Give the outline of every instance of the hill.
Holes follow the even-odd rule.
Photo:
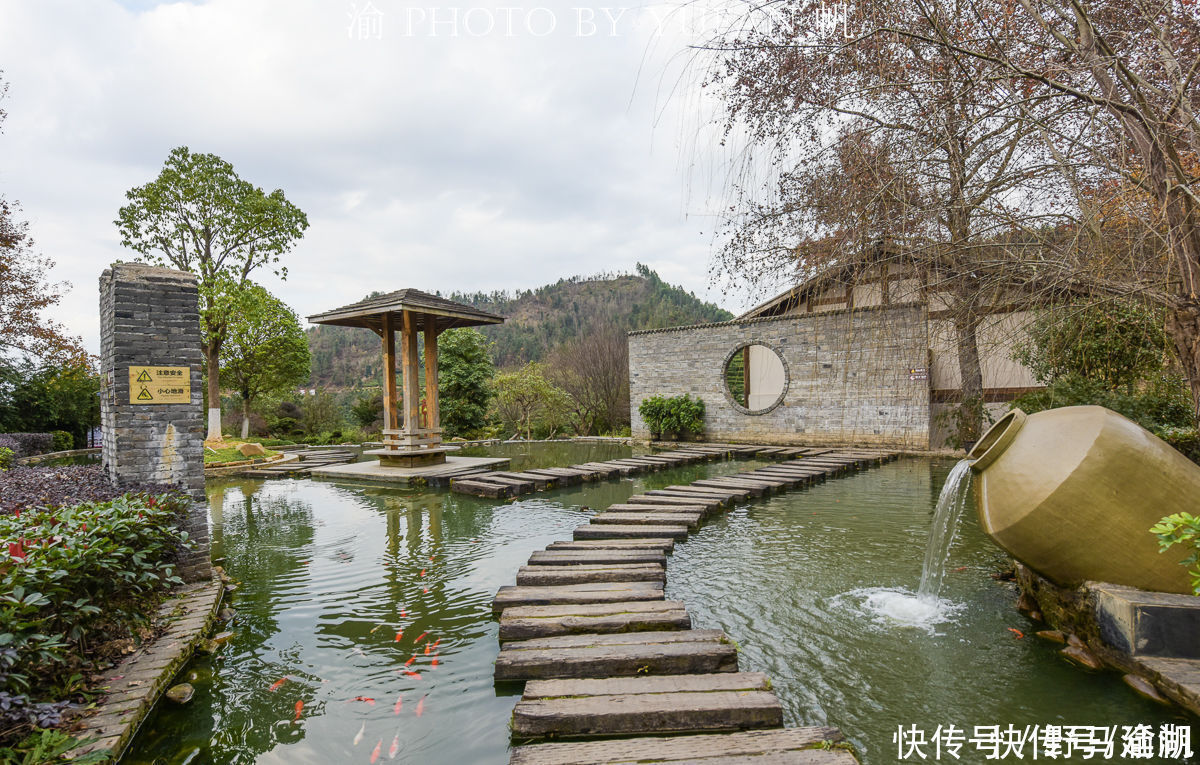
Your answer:
[[[639,263],[636,273],[569,278],[528,291],[488,293],[451,293],[447,298],[504,316],[508,320],[503,324],[481,328],[493,343],[493,358],[499,368],[514,368],[531,361],[541,361],[552,349],[574,340],[609,322],[626,331],[730,320],[733,315],[679,287],[664,283],[656,273]],[[310,328],[307,334],[312,357],[312,386],[324,388],[345,389],[378,384],[381,367],[379,339],[365,330],[323,325]]]

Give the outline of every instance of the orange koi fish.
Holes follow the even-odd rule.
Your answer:
[[[416,639],[414,642],[418,645],[428,634],[428,632],[422,632]]]
[[[440,643],[441,639],[441,638],[438,638],[432,645],[432,646],[435,650]]]
[[[414,653],[414,655],[410,657],[410,659],[405,662],[405,667],[410,666],[416,659],[417,657]]]
[[[394,643],[395,642],[400,642],[402,638],[403,635],[403,631],[398,631],[396,634]]]
[[[428,643],[425,647],[424,652],[427,656],[431,653],[431,649],[432,645]]]
[[[422,569],[420,572],[419,576],[423,578],[426,574],[426,569]]]
[[[400,612],[400,617],[403,618],[407,618],[407,611],[402,609]]]
[[[435,667],[439,665],[439,660],[438,655],[434,655],[432,659],[431,666]]]
[[[424,709],[425,701],[427,697],[427,693],[425,697],[424,695],[419,701],[416,710],[416,716],[418,717],[422,716]]]
[[[429,589],[427,588],[423,588],[423,594],[427,594],[429,593]]]
[[[376,747],[373,750],[370,757],[370,763],[376,763],[379,758],[382,746],[382,738],[377,743]]]
[[[293,722],[298,721],[301,717],[304,704],[304,700],[298,700],[295,705],[295,716]]]
[[[374,707],[375,701],[373,698],[362,696],[356,696],[350,701],[357,702],[364,702]]]
[[[401,694],[397,699],[393,711],[394,716],[399,715],[402,709],[403,705],[403,697]]]
[[[1011,627],[1007,630],[1013,633],[1016,639],[1021,639],[1025,637],[1024,633],[1017,629]]]
[[[287,681],[288,677],[282,677],[276,681],[269,687],[269,691],[273,692],[277,690]]]
[[[421,675],[417,672],[406,670],[405,674],[416,679],[421,679]]]
[[[388,759],[394,759],[399,749],[399,734],[397,733],[394,738],[389,748],[388,753]]]

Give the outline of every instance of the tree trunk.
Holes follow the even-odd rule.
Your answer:
[[[241,437],[244,441],[249,436],[250,414],[250,403],[247,398],[243,397],[242,425],[241,428]]]
[[[1200,420],[1200,298],[1180,298],[1173,309],[1168,315],[1166,329],[1174,344],[1184,373],[1188,380],[1192,396],[1194,417]]]
[[[205,349],[208,376],[207,385],[208,412],[207,433],[206,440],[219,439],[222,434],[219,379],[219,346],[215,344],[209,344]]]
[[[980,322],[974,310],[969,310],[955,318],[955,325],[959,367],[961,382],[961,398],[957,420],[959,440],[964,446],[975,442],[980,437],[984,408],[982,371],[978,347],[977,333]]]

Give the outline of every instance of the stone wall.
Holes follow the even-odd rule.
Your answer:
[[[886,307],[633,332],[629,336],[632,429],[635,437],[651,437],[637,410],[641,401],[649,396],[691,394],[706,402],[706,440],[755,443],[856,444],[928,449],[930,412],[928,380],[910,379],[910,368],[927,368],[929,356],[925,312],[920,304]],[[734,402],[724,384],[724,363],[736,349],[752,342],[777,350],[785,364],[786,391],[780,404],[762,414],[749,414]]]
[[[183,525],[198,548],[180,564],[181,575],[190,580],[210,577],[207,511],[204,501],[201,347],[197,281],[193,274],[139,264],[120,263],[104,271],[100,279],[101,355],[102,390],[101,413],[103,435],[102,456],[105,471],[117,487],[146,482],[176,486],[196,500]],[[130,366],[187,367],[191,398],[184,404],[138,404],[131,401]]]

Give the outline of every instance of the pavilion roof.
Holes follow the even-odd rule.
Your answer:
[[[416,329],[423,331],[427,315],[435,317],[437,329],[441,330],[453,328],[504,323],[505,318],[473,307],[411,288],[368,298],[358,302],[308,317],[309,323],[369,328],[377,332],[382,332],[384,314],[392,314],[392,326],[400,328],[401,312],[408,311],[415,313]]]

